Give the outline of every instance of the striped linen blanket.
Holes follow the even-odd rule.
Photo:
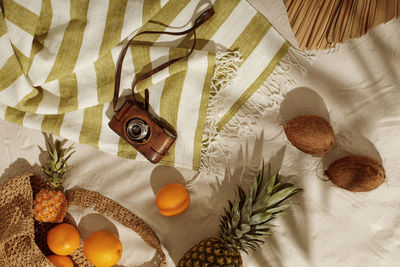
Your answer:
[[[244,0],[191,1],[187,0],[77,0],[2,0],[0,16],[0,118],[25,127],[34,128],[92,146],[106,152],[128,158],[145,160],[142,156],[109,128],[108,123],[113,114],[112,102],[116,63],[120,52],[129,36],[141,30],[161,30],[180,31],[191,26],[194,18],[212,3],[216,15],[196,30],[198,40],[195,50],[188,60],[179,62],[139,84],[138,91],[149,88],[151,110],[177,129],[178,138],[161,164],[197,169],[210,168],[214,161],[220,161],[220,155],[214,151],[218,145],[218,136],[228,129],[233,135],[240,130],[240,125],[228,125],[253,95],[262,86],[284,57],[288,57],[290,46],[271,26],[267,20]],[[173,58],[186,54],[192,43],[192,37],[174,37],[162,35],[140,36],[127,53],[122,71],[121,88],[129,88],[135,75],[146,72]],[[281,92],[274,92],[270,90],[249,113],[254,115],[264,107],[276,104]],[[130,94],[130,90],[122,90],[120,98]]]

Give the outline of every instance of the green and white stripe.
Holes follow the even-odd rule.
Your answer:
[[[165,30],[169,24],[172,30],[181,30],[189,27],[194,14],[199,14],[199,1],[179,0],[73,0],[69,1],[31,0],[3,0],[4,9],[0,15],[0,118],[26,127],[40,129],[79,142],[87,144],[109,153],[133,159],[144,159],[141,155],[112,131],[107,125],[113,113],[110,103],[112,99],[116,64],[121,50],[128,37],[139,30]],[[223,53],[224,48],[239,51],[242,57],[237,77],[222,93],[223,100],[217,114],[212,114],[218,131],[224,127],[253,93],[261,86],[287,52],[289,45],[272,27],[270,23],[244,0],[213,0],[216,15],[196,31],[198,39],[196,49],[190,58],[175,64],[139,84],[138,91],[150,88],[150,105],[153,112],[169,122],[177,130],[178,138],[161,164],[199,169],[202,155],[202,149],[209,105],[212,78],[217,64],[216,51]],[[130,95],[129,89],[134,76],[156,67],[170,59],[186,54],[193,41],[192,37],[179,37],[155,34],[142,36],[132,44],[125,58],[122,73],[120,96]],[[148,20],[160,22],[155,24]]]

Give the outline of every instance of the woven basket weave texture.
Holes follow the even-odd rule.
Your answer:
[[[52,254],[46,243],[47,232],[56,224],[36,222],[33,218],[32,211],[34,195],[42,188],[45,187],[45,183],[37,176],[30,173],[26,173],[9,179],[6,183],[0,186],[0,265],[14,267],[29,266],[55,266],[47,260],[46,256]],[[120,223],[138,233],[148,245],[156,250],[161,260],[159,266],[166,266],[166,257],[162,250],[161,245],[157,236],[151,228],[139,217],[116,202],[96,192],[82,189],[66,191],[68,206],[77,206],[92,209],[119,222]],[[74,254],[70,256],[76,266],[82,267],[93,266],[88,262],[83,253],[82,242],[80,247]],[[69,223],[76,226],[75,220],[68,213],[63,222]]]

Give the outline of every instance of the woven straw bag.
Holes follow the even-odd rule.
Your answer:
[[[48,230],[54,226],[54,224],[48,223],[41,223],[34,220],[32,214],[33,200],[36,193],[44,186],[44,182],[38,177],[31,173],[26,173],[10,179],[4,184],[0,186],[0,265],[5,266],[55,266],[47,260],[46,255],[52,254],[46,245],[46,237]],[[166,257],[162,250],[160,242],[153,230],[139,217],[116,202],[96,192],[81,189],[65,191],[68,202],[68,206],[77,206],[85,208],[90,208],[98,212],[115,220],[136,232],[148,245],[156,250],[160,259],[160,266],[166,266]],[[75,266],[92,266],[86,259],[83,253],[82,246],[71,256]],[[68,213],[64,221],[76,225],[72,217]]]

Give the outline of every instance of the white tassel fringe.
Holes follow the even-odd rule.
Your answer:
[[[217,63],[211,86],[211,94],[203,138],[202,155],[201,159],[200,174],[189,183],[190,188],[203,177],[207,183],[207,177],[215,177],[218,179],[224,175],[226,165],[232,157],[232,142],[240,146],[245,144],[247,138],[251,136],[255,136],[261,121],[265,115],[279,111],[280,104],[286,95],[295,85],[295,81],[290,77],[290,73],[293,69],[305,75],[306,70],[299,60],[300,56],[312,62],[312,57],[304,53],[293,48],[290,48],[287,53],[262,85],[246,102],[228,123],[218,133],[216,125],[220,118],[218,116],[221,110],[223,98],[223,93],[237,75],[238,67],[241,61],[240,54],[238,51],[233,51],[221,53],[217,53],[216,58]]]

